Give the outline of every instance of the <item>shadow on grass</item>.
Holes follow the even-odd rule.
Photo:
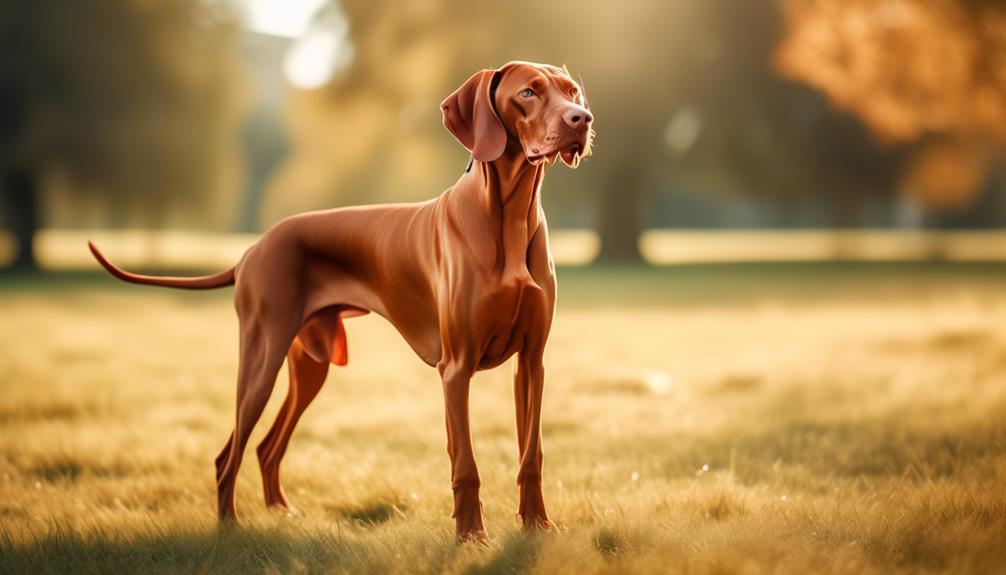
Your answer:
[[[1006,439],[1006,427],[995,421],[964,421],[952,428],[938,426],[926,427],[914,421],[893,417],[853,422],[792,421],[764,425],[758,429],[734,429],[710,436],[633,435],[599,440],[587,453],[580,445],[561,445],[554,448],[561,458],[576,461],[589,457],[613,461],[632,455],[654,462],[667,478],[693,477],[705,463],[718,472],[732,467],[738,480],[748,485],[771,480],[782,466],[798,466],[818,477],[875,478],[896,478],[917,481],[927,481],[954,476],[989,458],[1000,454]]]
[[[533,567],[542,543],[541,536],[529,535],[518,533],[510,536],[502,542],[499,549],[484,563],[469,566],[465,571],[465,575],[496,575],[520,573],[526,573]]]
[[[405,511],[409,508],[404,500],[396,496],[374,498],[348,505],[329,505],[325,507],[326,511],[335,518],[346,518],[364,525],[378,525],[386,522],[397,516],[405,517]]]
[[[360,545],[345,541],[336,535],[321,535],[285,532],[280,530],[242,530],[157,532],[113,539],[101,539],[60,527],[53,527],[48,534],[28,543],[15,544],[8,530],[0,531],[0,573],[72,573],[77,574],[140,573],[233,573],[351,571],[362,563],[364,551]]]
[[[0,574],[44,574],[71,573],[78,575],[102,574],[197,573],[382,573],[396,570],[395,561],[401,558],[393,551],[367,540],[354,541],[345,539],[338,533],[310,533],[282,529],[160,530],[122,537],[102,538],[55,525],[48,533],[29,542],[16,543],[9,530],[0,525]],[[541,537],[519,533],[506,538],[497,548],[485,549],[484,562],[465,566],[462,571],[468,575],[483,575],[525,573],[533,567],[543,542]],[[456,556],[457,547],[447,543],[445,548],[413,564],[414,572],[441,572]]]

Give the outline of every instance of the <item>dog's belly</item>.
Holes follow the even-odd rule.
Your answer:
[[[438,321],[434,307],[424,304],[430,297],[420,289],[396,291],[396,297],[391,297],[385,292],[389,286],[420,285],[417,281],[408,282],[398,278],[394,281],[383,282],[384,289],[369,284],[344,272],[336,266],[319,266],[315,268],[305,304],[305,320],[313,313],[332,306],[351,307],[374,312],[389,321],[418,356],[430,366],[435,366],[441,357],[441,346]]]

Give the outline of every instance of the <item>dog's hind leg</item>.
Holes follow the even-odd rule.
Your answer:
[[[289,376],[289,388],[287,396],[270,430],[257,449],[261,472],[266,505],[277,508],[290,513],[294,512],[284,492],[280,478],[280,465],[292,434],[302,414],[315,398],[323,385],[329,369],[330,361],[318,362],[307,353],[299,338],[296,338],[290,348],[287,357]]]
[[[237,404],[235,428],[225,450],[218,459],[217,471],[218,489],[218,510],[220,521],[236,520],[235,499],[235,486],[237,475],[248,439],[268,400],[275,383],[276,376],[282,364],[284,356],[294,336],[295,330],[276,331],[273,324],[271,332],[263,329],[264,322],[254,321],[242,326],[241,335],[237,393]]]

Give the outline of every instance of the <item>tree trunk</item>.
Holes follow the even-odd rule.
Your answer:
[[[243,151],[247,160],[245,170],[245,196],[239,211],[238,231],[246,233],[256,233],[262,230],[262,210],[265,203],[268,183],[287,156],[288,148],[279,111],[260,106],[246,122],[242,135]]]
[[[37,195],[37,184],[34,173],[27,169],[13,169],[3,176],[2,187],[6,207],[8,228],[15,242],[16,255],[11,267],[17,271],[36,270],[38,266],[34,256],[34,237],[39,227],[39,209]]]
[[[600,201],[599,230],[601,245],[598,261],[613,263],[639,263],[643,261],[638,244],[643,228],[641,209],[643,180],[634,169],[616,172],[617,176],[610,181],[603,192]]]

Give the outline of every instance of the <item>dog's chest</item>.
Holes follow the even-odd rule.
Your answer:
[[[479,363],[481,369],[488,369],[500,364],[522,349],[529,339],[543,333],[542,320],[550,314],[545,291],[528,276],[517,279],[504,280],[483,291],[475,314],[481,321],[474,322],[473,326],[477,331],[474,335],[482,351]]]

